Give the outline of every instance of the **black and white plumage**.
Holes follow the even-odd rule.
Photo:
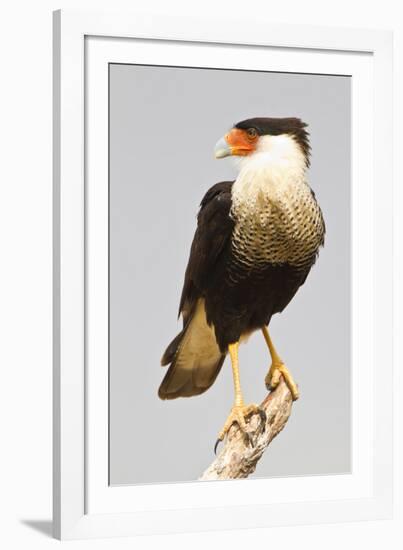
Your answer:
[[[197,226],[186,271],[179,311],[183,318],[183,329],[167,348],[162,359],[162,365],[170,365],[159,389],[159,396],[163,399],[192,396],[206,391],[214,382],[224,361],[229,345],[244,338],[254,331],[268,325],[272,316],[284,309],[304,282],[317,257],[320,246],[324,243],[325,226],[320,208],[306,178],[310,150],[306,125],[297,118],[256,118],[239,122],[216,146],[216,158],[233,155],[239,160],[239,174],[236,180],[218,183],[208,190],[201,202]]]

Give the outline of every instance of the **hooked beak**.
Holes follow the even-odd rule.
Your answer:
[[[238,156],[246,156],[253,152],[256,148],[257,138],[249,139],[246,132],[243,130],[234,128],[218,141],[215,147],[214,153],[216,158],[218,159],[233,155]]]
[[[214,153],[216,159],[219,159],[232,155],[232,150],[227,141],[225,137],[221,137],[218,141],[215,146]]]

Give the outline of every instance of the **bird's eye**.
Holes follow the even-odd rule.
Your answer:
[[[252,127],[247,130],[247,134],[248,138],[252,140],[256,138],[258,134],[256,129]]]

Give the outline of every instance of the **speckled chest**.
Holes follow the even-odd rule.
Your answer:
[[[237,180],[233,185],[231,216],[234,220],[234,226],[232,238],[232,250],[238,264],[248,270],[265,268],[268,264],[275,265],[287,264],[303,269],[312,264],[324,237],[324,223],[320,208],[308,184],[303,176],[282,178],[275,178],[263,173],[254,178],[248,177]]]

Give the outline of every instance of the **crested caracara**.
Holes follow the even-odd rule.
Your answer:
[[[306,124],[297,118],[253,118],[238,123],[216,144],[215,157],[236,156],[240,172],[234,181],[225,181],[216,184],[208,190],[201,202],[197,226],[185,275],[179,310],[183,320],[183,329],[168,346],[161,360],[163,366],[170,365],[157,393],[162,400],[193,396],[204,392],[214,383],[228,352],[232,366],[235,392],[234,405],[218,437],[221,441],[234,421],[245,432],[245,416],[259,410],[257,405],[245,405],[241,391],[238,366],[238,344],[254,331],[261,330],[273,361],[264,381],[268,389],[276,387],[282,375],[294,399],[298,399],[298,389],[291,375],[273,345],[267,328],[273,315],[284,310],[307,277],[324,242],[325,226],[321,210],[307,181],[310,148]]]

